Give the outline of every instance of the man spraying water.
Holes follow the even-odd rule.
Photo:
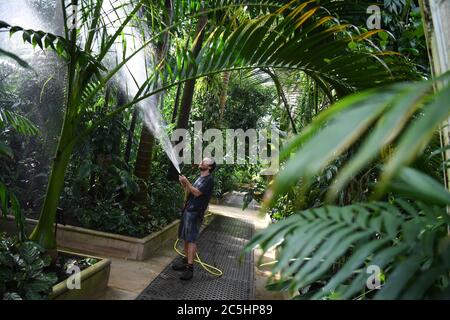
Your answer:
[[[213,190],[214,184],[214,180],[211,174],[214,170],[216,166],[215,161],[211,158],[206,158],[199,164],[200,176],[193,185],[184,175],[179,175],[179,180],[188,195],[184,208],[182,212],[181,220],[178,232],[178,237],[184,241],[184,252],[186,257],[172,265],[173,270],[184,271],[180,278],[182,280],[190,280],[193,276],[193,267],[194,257],[196,256],[197,248],[196,242],[199,234],[205,211],[207,209]]]

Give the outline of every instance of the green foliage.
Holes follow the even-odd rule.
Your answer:
[[[38,30],[25,29],[19,26],[13,26],[9,24],[4,21],[0,21],[0,29],[8,29],[11,36],[19,31],[22,35],[23,42],[27,42],[33,46],[34,49],[37,45],[42,49],[51,49],[61,57],[68,58],[69,54],[68,45],[68,41],[64,37],[53,35],[53,34]],[[87,53],[77,49],[78,50],[77,54],[89,61],[95,64],[95,60]]]
[[[329,0],[323,1],[323,5],[342,21],[358,26],[362,30],[367,30],[366,24],[368,19],[367,8],[372,5],[377,5],[381,10],[381,27],[384,31],[379,33],[378,36],[372,37],[371,41],[378,47],[383,50],[388,50],[400,53],[406,57],[415,65],[412,67],[429,76],[430,70],[423,23],[418,0],[357,0],[337,1]],[[351,43],[351,47],[357,47],[357,43]]]
[[[10,126],[20,134],[26,136],[34,136],[40,133],[39,132],[38,128],[29,120],[25,117],[15,112],[7,110],[0,109],[0,134],[7,130]],[[13,152],[11,148],[4,142],[0,140],[0,156],[5,156],[11,158],[13,157]]]
[[[246,191],[246,192],[243,199],[244,203],[243,204],[243,208],[241,209],[245,210],[248,207],[252,200],[254,200],[258,203],[262,203],[263,199],[264,193],[267,188],[268,183],[267,182],[268,177],[264,177],[264,179],[261,175],[257,174],[250,179],[249,180],[249,187],[243,189]]]
[[[83,153],[74,153],[80,156],[80,162],[71,163],[61,206],[65,213],[65,218],[72,224],[78,224],[86,228],[137,237],[142,237],[154,232],[158,231],[179,217],[180,212],[183,205],[183,192],[179,184],[167,181],[166,176],[168,163],[164,152],[158,147],[155,156],[152,161],[152,176],[148,182],[150,215],[144,217],[140,215],[140,207],[133,202],[133,197],[139,190],[139,181],[134,175],[130,174],[126,165],[118,158],[114,158],[112,162],[95,164],[83,159]],[[95,183],[91,183],[93,174],[95,178]]]
[[[221,126],[219,104],[220,96],[223,89],[223,85],[220,74],[218,74],[199,79],[196,83],[192,109],[190,116],[190,122],[192,128],[192,122],[197,121],[202,121],[202,124],[205,129],[210,128],[218,128]]]
[[[202,121],[203,131],[212,128],[241,129],[245,130],[259,128],[265,124],[260,120],[273,111],[275,96],[275,91],[272,87],[263,85],[254,81],[244,74],[235,72],[231,73],[224,116],[220,122],[219,98],[222,88],[221,77],[217,76],[209,77],[201,80],[196,88],[197,89],[190,121]],[[214,173],[215,182],[214,185],[214,196],[220,199],[226,192],[242,189],[242,184],[249,183],[252,179],[262,168],[259,164],[248,164],[224,165],[219,165]],[[192,178],[198,176],[198,169],[194,168],[188,171]],[[225,149],[226,135],[224,132],[223,139]],[[205,147],[210,143],[205,141],[202,147]]]
[[[148,217],[150,226],[153,231],[159,230],[167,225],[179,217],[184,204],[184,191],[178,182],[167,181],[168,160],[166,155],[161,148],[157,148],[156,153],[152,161],[152,171],[149,183],[149,193],[151,213],[150,217]]]
[[[6,185],[0,180],[0,212],[5,220],[8,214],[13,214],[17,230],[17,234],[19,241],[25,241],[26,237],[24,229],[25,221],[19,201],[13,192],[7,189]],[[2,109],[0,109],[0,134],[12,127],[19,135],[26,136],[34,136],[40,133],[38,129],[29,119],[15,112]],[[13,152],[11,148],[2,141],[0,139],[0,158],[3,157],[13,158]]]
[[[444,208],[416,203],[398,199],[394,203],[380,202],[361,203],[342,207],[328,206],[301,211],[271,226],[252,240],[248,249],[259,243],[264,252],[276,244],[279,249],[279,256],[272,272],[281,272],[281,280],[270,284],[271,289],[297,291],[318,282],[320,288],[308,293],[305,297],[316,299],[323,298],[332,294],[341,299],[357,298],[364,291],[369,274],[366,270],[369,265],[380,267],[386,277],[381,289],[373,296],[378,299],[395,299],[448,298],[448,287],[450,264],[450,241],[447,232],[450,220]]]
[[[276,199],[287,191],[289,187],[301,180],[306,189],[315,175],[319,174],[328,163],[354,145],[355,150],[351,159],[345,165],[334,180],[333,186],[328,192],[328,199],[335,199],[338,193],[351,179],[355,175],[368,165],[378,158],[383,150],[394,144],[394,149],[391,156],[385,159],[386,164],[381,175],[381,182],[377,187],[378,194],[381,194],[396,172],[404,165],[410,164],[424,149],[434,135],[434,132],[450,112],[446,106],[450,93],[449,86],[445,85],[434,95],[430,94],[434,81],[425,81],[412,84],[408,83],[391,86],[381,91],[370,91],[362,92],[344,99],[322,113],[299,135],[293,138],[281,154],[282,161],[286,159],[292,154],[297,152],[287,163],[285,169],[277,177],[273,186],[274,195],[270,203],[275,203]],[[364,137],[363,143],[359,144],[359,138]],[[447,75],[438,82],[445,79]]]
[[[406,0],[384,0],[384,7],[391,12],[397,14],[401,13],[406,3]]]
[[[106,199],[97,203],[73,209],[73,213],[80,222],[82,227],[102,231],[131,236],[136,236],[140,237],[149,233],[146,225],[136,223],[138,216],[139,216],[137,211],[123,208],[120,202],[118,202],[113,199]],[[84,197],[81,200],[89,201],[89,199]]]
[[[219,199],[226,193],[237,189],[239,181],[235,175],[236,168],[233,166],[225,165],[223,166],[218,166],[214,174],[214,196]]]
[[[236,129],[241,129],[246,130],[252,128],[258,128],[258,121],[266,115],[270,113],[275,99],[276,93],[273,87],[266,87],[252,83],[248,81],[239,79],[233,80],[232,78],[230,85],[228,98],[225,109],[223,126],[227,128]]]
[[[57,278],[55,274],[51,273],[47,273],[43,270],[50,265],[50,258],[40,246],[33,242],[23,242],[21,243],[9,238],[8,239],[3,233],[0,237],[0,294],[4,300],[17,300],[21,299],[34,300],[38,300],[47,299],[52,290],[53,285],[57,282]]]
[[[20,204],[16,196],[6,188],[6,187],[0,180],[0,212],[5,220],[8,214],[12,213],[13,214],[16,226],[18,239],[23,242],[26,238],[24,227],[25,225],[25,217],[23,216]]]
[[[309,188],[304,188],[303,184],[299,182],[288,189],[287,193],[280,197],[268,211],[268,213],[273,220],[281,220],[291,215],[297,211],[312,208],[317,208],[327,204],[326,198],[326,194],[332,185],[334,179],[338,174],[343,165],[350,157],[352,153],[347,153],[336,159],[328,165],[318,174],[312,180]],[[344,190],[340,191],[335,201],[336,204],[342,206],[355,202],[367,201],[372,190],[371,185],[377,176],[378,168],[376,165],[356,176],[350,181],[348,186]],[[267,186],[270,188],[273,182]]]
[[[144,84],[140,85],[137,94],[129,103],[84,126],[82,118],[99,94],[106,88],[107,84],[127,62],[148,45],[156,43],[166,31],[172,32],[183,25],[183,18],[160,31],[156,32],[135,52],[127,56],[114,67],[107,71],[103,64],[108,53],[119,39],[126,26],[139,21],[135,16],[144,8],[149,10],[148,18],[160,20],[161,10],[152,10],[157,6],[141,0],[130,2],[129,10],[115,3],[106,15],[102,10],[102,1],[77,1],[82,14],[77,28],[71,28],[65,7],[63,11],[64,21],[64,36],[58,36],[40,31],[26,29],[0,22],[0,29],[6,29],[12,34],[20,31],[24,41],[36,46],[53,50],[68,63],[67,79],[66,112],[55,161],[49,181],[40,221],[31,236],[46,247],[56,247],[53,231],[58,201],[63,187],[64,174],[74,147],[102,123],[149,96],[184,81],[230,70],[264,67],[293,68],[306,71],[322,81],[328,83],[341,95],[363,87],[370,87],[378,83],[395,81],[413,76],[409,63],[386,52],[380,52],[371,46],[367,38],[378,32],[370,32],[348,37],[349,26],[339,24],[337,20],[320,7],[320,2],[313,1],[300,4],[293,2],[286,4],[264,2],[258,5],[260,15],[241,24],[235,29],[225,19],[213,27],[196,60],[191,51],[180,47],[175,48],[175,58],[165,60],[156,70],[152,70]],[[234,2],[209,2],[202,12],[197,11],[202,2],[194,1],[188,5],[183,1],[176,1],[174,7],[175,17],[181,17],[180,12],[191,12],[186,17],[190,19],[236,6]],[[107,14],[117,15],[118,22],[112,31]],[[348,42],[364,43],[358,51],[348,49]],[[155,30],[160,30],[163,23],[151,24],[149,19],[146,24],[155,25]],[[78,41],[82,33],[85,41]],[[253,15],[255,6],[251,5]],[[127,43],[121,43],[125,49]]]
[[[450,195],[439,182],[424,172],[405,166],[409,164],[418,165],[417,159],[436,136],[435,131],[449,114],[446,102],[450,91],[447,82],[448,74],[434,81],[402,84],[388,87],[381,91],[362,92],[345,98],[321,114],[299,135],[293,138],[282,153],[282,158],[288,162],[272,184],[273,196],[268,202],[269,209],[276,210],[278,201],[305,197],[316,188],[315,179],[320,176],[343,155],[349,155],[338,168],[335,178],[332,173],[324,191],[329,196],[324,200],[335,201],[339,193],[346,192],[345,187],[359,179],[364,170],[374,173],[367,186],[367,196],[383,196],[384,201],[356,203],[350,205],[334,206],[319,203],[319,207],[299,211],[299,203],[294,203],[289,209],[293,214],[278,214],[279,222],[275,223],[255,238],[249,247],[259,244],[265,251],[275,245],[279,246],[279,258],[273,271],[282,273],[282,281],[270,285],[272,289],[300,291],[307,298],[347,299],[352,298],[403,299],[448,298],[449,293],[448,280],[450,268],[448,231],[450,220],[445,208],[450,202]],[[380,290],[366,291],[365,286],[369,275],[366,271],[371,264],[381,268],[384,281]],[[433,85],[439,89],[433,94]],[[289,196],[293,190],[296,194]]]
[[[108,134],[112,128],[119,128],[116,122],[112,121],[105,124],[79,148],[75,150],[74,155],[68,169],[64,190],[60,206],[66,223],[78,225],[86,228],[130,236],[141,237],[161,229],[178,217],[183,201],[183,193],[178,183],[174,184],[166,180],[166,175],[168,163],[164,152],[158,147],[152,163],[152,176],[148,182],[149,190],[149,207],[152,213],[146,217],[140,216],[138,206],[132,201],[134,196],[139,190],[139,181],[137,177],[130,173],[130,165],[125,163],[120,156],[114,154],[114,144],[116,140],[113,135]]]
[[[20,134],[26,136],[35,136],[41,133],[39,130],[30,120],[23,116],[13,111],[5,110],[0,109],[0,130],[2,130],[6,127],[10,126],[14,129]]]

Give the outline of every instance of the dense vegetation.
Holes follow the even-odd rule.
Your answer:
[[[208,1],[80,0],[78,25],[72,29],[68,14],[72,1],[24,0],[19,3],[40,22],[32,27],[17,25],[0,14],[0,96],[0,208],[3,215],[14,214],[17,227],[16,239],[3,239],[0,259],[7,259],[17,251],[27,262],[39,264],[35,277],[43,287],[36,291],[0,284],[4,298],[45,298],[54,279],[39,272],[49,263],[40,253],[55,250],[54,222],[138,237],[154,232],[177,218],[184,198],[173,167],[158,140],[157,130],[148,124],[146,109],[155,108],[161,112],[168,133],[180,128],[192,129],[195,121],[202,121],[203,129],[277,129],[281,136],[280,172],[274,177],[260,176],[263,164],[222,165],[215,174],[215,198],[234,190],[245,191],[247,203],[254,198],[264,204],[263,210],[271,216],[273,225],[253,239],[247,249],[259,245],[266,251],[277,245],[279,255],[269,287],[275,290],[289,290],[301,298],[349,299],[354,298],[438,298],[450,296],[449,218],[446,211],[450,196],[445,188],[447,164],[440,136],[440,126],[450,113],[446,104],[449,98],[448,75],[433,74],[427,49],[424,9],[414,0],[356,1]],[[368,30],[366,8],[376,2],[383,10],[380,30]],[[366,289],[367,269],[371,264],[380,267],[381,290]],[[40,220],[31,236],[24,232],[24,216]],[[145,65],[142,77],[133,66],[133,57],[140,57]],[[193,178],[199,173],[194,165],[184,164],[182,172]],[[12,272],[13,264],[0,268],[0,281]]]

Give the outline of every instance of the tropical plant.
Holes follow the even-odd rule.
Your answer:
[[[287,163],[286,167],[277,177],[273,185],[274,192],[271,203],[275,202],[277,197],[285,192],[291,186],[301,179],[304,186],[308,186],[312,178],[335,158],[344,152],[352,145],[359,146],[348,163],[344,165],[327,194],[329,200],[334,199],[338,191],[342,189],[350,180],[359,171],[373,161],[387,148],[394,146],[393,151],[390,156],[385,158],[386,163],[376,189],[376,195],[381,195],[390,181],[402,166],[410,164],[424,149],[433,137],[435,131],[450,112],[443,107],[450,96],[449,85],[445,84],[448,74],[435,81],[430,80],[414,83],[404,83],[395,85],[379,90],[372,90],[361,92],[343,99],[321,114],[299,135],[292,139],[280,155],[281,160],[286,160],[294,152],[301,150]],[[444,83],[443,87],[434,95],[433,88],[438,83]],[[361,136],[366,134],[365,139],[360,141]]]
[[[0,211],[5,220],[9,212],[14,215],[17,231],[19,241],[24,241],[26,238],[24,227],[25,220],[21,208],[19,201],[13,192],[9,191],[4,183],[0,180]],[[2,133],[12,128],[23,136],[31,136],[39,134],[39,129],[29,120],[25,117],[15,112],[6,110],[0,109],[0,138]],[[0,157],[13,158],[13,150],[6,144],[0,140]]]
[[[280,271],[284,279],[273,288],[303,289],[315,282],[320,282],[319,289],[307,296],[314,298],[330,297],[347,298],[359,297],[364,291],[367,276],[366,267],[374,264],[383,270],[384,285],[374,297],[388,299],[403,298],[407,299],[449,297],[449,219],[445,208],[450,202],[450,193],[438,182],[423,172],[407,167],[422,153],[433,138],[437,129],[450,113],[447,103],[450,96],[449,73],[435,80],[400,84],[387,87],[381,90],[371,90],[349,96],[323,112],[299,135],[293,138],[280,155],[287,163],[272,184],[266,206],[271,209],[295,185],[300,184],[300,193],[310,188],[313,178],[337,157],[352,147],[352,156],[342,167],[327,190],[327,199],[329,203],[335,200],[338,193],[362,170],[372,165],[376,160],[382,164],[379,176],[370,190],[372,199],[383,200],[356,204],[341,207],[326,206],[300,211],[273,225],[253,240],[250,247],[260,244],[264,251],[275,245],[280,245],[280,257],[273,270]],[[429,156],[442,152],[441,147]],[[390,150],[387,156],[381,156],[385,150]]]
[[[39,131],[37,127],[29,120],[25,117],[21,115],[16,112],[2,109],[0,109],[0,135],[6,130],[10,127],[12,128],[20,134],[26,136],[31,136],[38,135]],[[11,148],[6,145],[3,141],[0,141],[0,156],[14,157]]]
[[[31,300],[38,300],[47,299],[52,291],[53,285],[57,282],[57,278],[55,274],[45,272],[44,269],[50,265],[51,261],[50,257],[44,254],[44,249],[32,241],[19,242],[7,237],[3,234],[0,234],[0,294],[3,300],[20,300],[24,299]]]
[[[279,243],[279,258],[272,272],[280,272],[282,280],[269,285],[271,289],[300,291],[316,283],[316,289],[298,297],[317,299],[331,296],[341,299],[357,298],[363,295],[380,299],[400,299],[449,298],[450,242],[447,232],[450,220],[444,208],[421,203],[398,199],[392,203],[382,202],[361,203],[342,207],[328,206],[301,211],[278,223],[274,224],[263,233],[252,240],[252,245],[258,243],[264,251]],[[371,272],[369,266],[376,266],[380,272],[376,277],[380,286],[367,292],[366,284]]]
[[[107,70],[102,64],[109,51],[127,24],[142,6],[144,1],[139,1],[110,36],[107,31],[108,21],[102,20],[106,17],[101,15],[103,1],[69,1],[69,7],[80,5],[83,13],[80,25],[88,30],[81,49],[79,45],[81,31],[74,22],[78,19],[74,16],[68,17],[66,10],[66,3],[62,0],[62,12],[64,19],[64,37],[54,35],[40,31],[26,30],[20,27],[11,26],[4,22],[0,22],[0,28],[7,28],[11,33],[22,32],[24,41],[40,47],[52,49],[68,62],[67,78],[66,111],[63,125],[48,185],[47,192],[39,221],[30,238],[35,241],[50,249],[56,249],[56,242],[53,230],[56,215],[56,211],[64,181],[64,175],[78,135],[79,123],[81,117],[95,96],[129,59],[125,60],[110,72],[103,76],[99,73]],[[95,51],[95,58],[92,56]]]
[[[86,109],[126,63],[161,35],[182,25],[182,18],[148,39],[136,50],[127,56],[125,49],[121,62],[109,70],[104,66],[108,53],[124,33],[125,27],[135,22],[139,10],[149,3],[143,0],[129,2],[127,7],[119,1],[109,9],[109,13],[117,14],[118,18],[112,23],[102,9],[103,1],[74,1],[62,2],[65,25],[64,36],[57,36],[40,31],[28,30],[0,21],[0,29],[8,29],[12,33],[21,32],[25,41],[37,46],[54,50],[68,62],[65,117],[39,222],[31,237],[46,248],[56,249],[56,241],[53,233],[56,212],[67,166],[75,145],[105,121],[151,96],[187,80],[226,71],[263,67],[268,68],[286,68],[302,70],[315,79],[321,87],[326,83],[339,95],[345,95],[354,90],[412,77],[411,68],[405,60],[395,54],[381,51],[371,46],[367,39],[380,31],[353,34],[351,25],[342,25],[321,6],[319,1],[292,1],[288,3],[264,2],[258,4],[242,2],[210,1],[207,8],[199,10],[200,2],[193,2],[187,7],[183,1],[174,2],[174,17],[180,17],[184,14],[193,19],[231,7],[248,5],[252,13],[261,12],[258,17],[251,19],[232,32],[226,25],[217,25],[206,40],[196,59],[191,50],[184,51],[179,47],[175,48],[175,59],[164,60],[140,87],[132,100],[96,121],[80,127],[80,119]],[[66,9],[77,4],[82,13],[78,26],[71,23],[77,19],[66,14]],[[361,43],[360,47],[349,48],[349,43]]]

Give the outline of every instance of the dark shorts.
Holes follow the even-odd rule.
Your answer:
[[[183,240],[187,242],[196,243],[200,230],[201,225],[203,220],[203,213],[194,211],[183,211],[178,231],[178,238]]]

